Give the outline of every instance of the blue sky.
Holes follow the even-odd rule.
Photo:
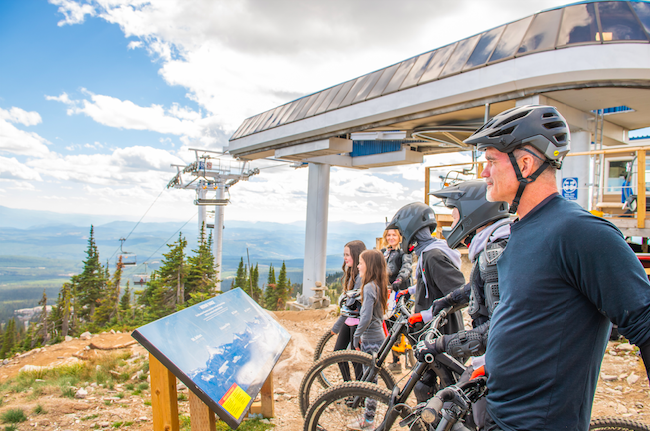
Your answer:
[[[554,0],[435,1],[415,0],[406,3],[384,0],[297,2],[289,0],[196,0],[188,1],[100,0],[0,1],[0,134],[0,202],[7,207],[73,213],[112,215],[118,220],[138,220],[176,172],[169,164],[193,161],[192,147],[220,150],[243,119],[294,99],[501,24],[565,2]],[[330,195],[330,220],[381,222],[406,203],[422,199],[424,166],[466,160],[461,154],[425,159],[425,164],[365,171],[332,168]],[[260,175],[233,188],[226,220],[256,220],[262,207],[266,221],[288,222],[305,219],[307,169],[278,168],[264,169]],[[148,215],[146,220],[185,220],[196,212],[191,191],[165,190]]]

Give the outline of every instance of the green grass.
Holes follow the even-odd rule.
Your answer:
[[[37,414],[45,414],[48,412],[41,406],[43,405],[38,404],[34,409],[34,413]]]
[[[104,400],[104,404],[107,406],[111,405],[111,400]]]
[[[177,400],[180,401],[187,401],[188,398],[187,397],[184,393],[179,393],[177,397]]]
[[[11,424],[4,427],[4,431],[18,431],[18,429],[16,425],[15,424]]]
[[[138,383],[137,388],[140,390],[147,390],[149,387],[148,383],[144,382],[139,384]]]
[[[125,423],[124,421],[124,426],[128,426],[133,425],[134,422],[132,421],[126,421]]]
[[[134,389],[134,384],[126,384],[125,386],[126,390],[130,390],[130,391]]]
[[[141,395],[142,393],[142,391],[138,389],[137,389],[132,392],[132,395],[137,396]]]
[[[119,422],[114,422],[111,426],[114,428],[118,428],[122,426],[123,422],[121,421],[117,421]]]
[[[123,392],[121,392],[115,395],[115,396],[120,399],[123,399],[125,395]]]
[[[150,406],[151,406],[151,400],[145,400],[144,403],[145,405]]]
[[[186,431],[190,431],[191,429],[190,416],[189,416],[181,414],[179,416],[179,420],[180,430]]]
[[[25,415],[24,410],[20,409],[10,409],[1,414],[0,417],[4,423],[18,423],[26,421],[27,417]]]
[[[262,422],[260,418],[256,418],[243,421],[237,431],[265,431],[274,427],[276,425]],[[225,422],[218,420],[216,423],[216,431],[230,431],[231,429]]]
[[[69,387],[64,387],[66,388],[61,388],[61,395],[64,397],[70,398],[74,398],[76,392],[75,391],[75,390]]]
[[[100,416],[98,415],[100,414],[94,414],[92,415],[91,415],[81,418],[81,421],[85,421],[94,419]]]

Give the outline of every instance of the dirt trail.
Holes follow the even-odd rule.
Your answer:
[[[141,395],[130,395],[123,384],[111,389],[99,387],[89,388],[90,394],[86,399],[63,398],[58,391],[51,390],[38,394],[33,391],[7,394],[0,408],[0,414],[10,408],[24,408],[29,420],[18,425],[19,430],[43,429],[49,431],[84,430],[93,426],[110,428],[113,424],[121,422],[133,422],[120,428],[137,429],[151,429],[151,407],[144,403],[150,399],[150,393],[145,389]],[[276,430],[301,431],[303,422],[299,410],[297,395],[300,383],[305,372],[312,364],[313,352],[318,340],[334,323],[335,318],[328,310],[312,310],[300,312],[287,311],[272,313],[281,325],[289,331],[292,338],[274,370],[275,408],[277,417],[271,420]],[[650,423],[650,392],[642,362],[631,346],[611,341],[604,359],[593,408],[593,416],[619,416]],[[0,367],[0,382],[15,377],[25,365],[45,366],[62,364],[81,360],[74,356],[92,355],[95,350],[85,348],[92,343],[101,347],[120,346],[132,340],[129,334],[100,334],[89,340],[76,339],[42,349],[21,357],[13,358],[9,364]],[[130,352],[133,358],[146,358],[146,351],[137,344],[116,352]],[[187,401],[181,399],[178,411],[189,414],[189,406]],[[32,412],[39,404],[46,410],[46,414],[38,415]],[[187,390],[181,386],[181,394],[187,395]],[[115,396],[121,393],[126,395],[121,400]]]

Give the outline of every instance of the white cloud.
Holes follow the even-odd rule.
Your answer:
[[[47,159],[39,159],[31,160],[26,164],[41,174],[60,180],[79,182],[86,184],[127,186],[159,189],[171,179],[176,171],[169,165],[173,163],[183,163],[181,159],[166,151],[150,147],[135,146],[116,150],[111,154],[73,155],[63,156],[57,155]]]
[[[224,129],[232,131],[247,117],[282,104],[292,99],[333,85],[429,50],[545,8],[564,4],[565,0],[540,0],[524,2],[513,0],[492,1],[462,0],[451,2],[420,0],[399,3],[388,0],[336,0],[313,2],[250,0],[208,0],[152,2],[141,0],[92,0],[87,3],[79,2],[78,8],[90,5],[98,17],[119,25],[126,37],[140,39],[129,43],[129,49],[143,47],[161,62],[161,74],[170,85],[181,85],[189,90],[188,96],[207,109]],[[67,19],[77,9],[67,0],[58,0]]]
[[[46,100],[51,101],[56,101],[69,105],[74,105],[74,102],[70,99],[68,94],[64,92],[61,95],[57,96],[53,96],[45,95]]]
[[[22,109],[13,106],[10,110],[4,110],[0,108],[0,119],[3,119],[13,123],[18,123],[23,125],[28,126],[36,125],[42,122],[42,120],[38,112],[32,111],[29,112]]]
[[[50,3],[59,6],[58,11],[64,15],[65,19],[58,22],[57,25],[60,26],[83,23],[86,15],[95,16],[95,9],[92,5],[86,4],[80,4],[74,1],[68,0],[49,0]]]
[[[0,118],[0,153],[8,153],[12,154],[42,157],[46,156],[50,152],[47,147],[48,141],[37,134],[32,132],[27,132],[17,128],[6,120]]]
[[[42,181],[40,175],[33,169],[21,163],[15,158],[8,158],[0,156],[0,179],[12,179],[27,180]]]

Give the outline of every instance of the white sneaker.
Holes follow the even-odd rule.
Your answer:
[[[354,421],[346,425],[346,426],[349,430],[362,431],[369,430],[373,430],[374,428],[374,421],[370,422],[366,420],[362,415],[361,417]]]

